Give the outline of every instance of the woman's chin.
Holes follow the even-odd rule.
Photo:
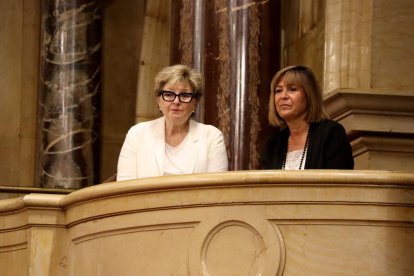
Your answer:
[[[181,114],[174,113],[172,114],[170,114],[166,116],[168,119],[178,121],[183,121],[188,120],[190,116],[185,116],[184,114],[180,113]]]

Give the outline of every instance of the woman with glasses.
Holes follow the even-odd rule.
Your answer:
[[[300,170],[307,169],[353,169],[354,165],[352,150],[346,132],[342,125],[329,119],[323,105],[321,90],[313,73],[310,69],[304,66],[289,66],[276,73],[271,81],[268,118],[271,125],[279,128],[269,139],[263,157],[263,169],[272,169]]]
[[[199,123],[191,118],[202,95],[203,85],[201,75],[193,69],[183,65],[174,65],[162,69],[155,78],[155,94],[160,111],[163,116],[154,120],[137,124],[129,130],[121,150],[118,162],[117,181],[157,176],[228,171],[228,159],[223,136],[220,130],[213,126]]]

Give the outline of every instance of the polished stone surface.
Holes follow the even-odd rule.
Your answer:
[[[176,23],[175,34],[172,43],[175,47],[172,56],[174,62],[182,62],[199,66],[204,73],[206,86],[203,107],[204,113],[200,115],[205,123],[217,126],[223,133],[228,152],[230,170],[258,169],[260,164],[260,157],[266,138],[267,123],[266,118],[266,109],[268,98],[268,84],[271,78],[271,73],[276,71],[279,58],[279,36],[275,35],[278,31],[271,32],[279,28],[278,11],[275,1],[224,1],[220,0],[210,1],[187,1],[183,1],[180,15],[185,15],[179,18],[180,23]],[[202,16],[198,16],[197,9],[201,5]],[[201,31],[196,31],[197,26]]]
[[[412,140],[409,132],[395,133],[390,132],[412,124],[410,114],[391,116],[384,121],[391,131],[387,134],[381,120],[385,116],[375,117],[370,114],[373,103],[379,103],[374,109],[382,105],[381,92],[401,99],[402,94],[414,90],[412,65],[413,15],[414,2],[410,0],[390,1],[386,0],[364,1],[332,0],[328,1],[314,0],[300,1],[296,0],[270,1],[255,1],[260,12],[261,25],[257,49],[270,51],[273,56],[260,58],[259,66],[261,79],[259,86],[261,128],[265,137],[268,133],[263,129],[267,126],[265,115],[270,75],[280,66],[296,63],[312,66],[326,93],[347,90],[362,91],[366,96],[358,111],[352,107],[341,114],[335,114],[335,118],[347,118],[344,122],[349,132],[355,130],[372,134],[374,129],[381,129],[381,136],[364,135],[355,138],[356,169],[377,169],[412,170]],[[0,85],[2,89],[0,96],[0,172],[2,186],[34,186],[36,155],[36,131],[39,77],[39,67],[42,0],[2,0],[0,4],[0,36],[2,40],[0,48]],[[143,36],[145,18],[150,24],[157,20],[162,21],[161,31],[146,41],[152,42],[156,35],[168,34],[167,25],[146,3],[153,5],[170,1],[113,0],[98,2],[103,3],[103,72],[102,133],[102,146],[100,150],[101,181],[106,180],[115,174],[119,151],[128,128],[138,120],[144,120],[153,113],[142,106],[153,107],[153,98],[141,95],[150,92],[140,90],[149,86],[147,78],[150,68],[140,76],[141,53],[145,54]],[[178,37],[182,42],[176,43],[189,52],[193,42],[197,51],[182,54],[184,62],[196,57],[200,59],[194,64],[204,64],[206,72],[210,74],[206,102],[208,107],[207,122],[218,126],[222,120],[221,129],[228,128],[233,121],[229,114],[228,94],[232,93],[227,85],[230,79],[228,61],[227,19],[221,6],[238,1],[217,1],[185,0],[173,3],[194,4],[195,15],[187,14],[188,6],[175,12],[172,19],[187,24],[185,32],[174,28],[171,43]],[[198,26],[202,23],[208,29],[203,40],[201,36],[193,40],[189,26]],[[180,61],[180,51],[172,47],[171,55],[173,63]],[[160,59],[154,56],[153,64],[161,64],[166,57],[160,55]],[[206,3],[204,17],[199,16],[201,2]],[[269,7],[278,3],[282,4],[281,19],[277,8]],[[246,0],[246,10],[253,11],[256,7]],[[0,198],[18,195],[1,193]],[[254,136],[257,130],[253,129],[248,135]],[[259,30],[252,24],[251,32]],[[257,151],[253,150],[251,155],[256,158]],[[344,102],[339,96],[337,105]],[[282,27],[273,24],[281,21]],[[190,18],[197,18],[198,22],[193,22]],[[272,12],[263,12],[267,7]],[[247,138],[244,143],[251,146]]]
[[[31,194],[21,198],[0,201],[0,265],[7,275],[52,275],[195,275],[410,275],[414,273],[412,262],[414,255],[414,173],[379,171],[308,171],[250,171],[159,177],[103,184],[82,189],[67,195]]]
[[[0,1],[0,35],[2,42],[0,48],[0,85],[1,89],[0,96],[0,159],[0,173],[3,185],[23,186],[33,182],[35,172],[36,122],[39,66],[39,44],[40,12],[41,0],[26,1],[8,1]]]
[[[148,2],[145,8],[145,16],[143,22],[143,33],[138,74],[139,81],[137,85],[136,95],[137,95],[136,105],[135,122],[137,123],[155,119],[161,115],[158,106],[154,92],[154,80],[159,71],[163,68],[170,65],[170,46],[171,32],[170,28],[171,12],[171,5],[170,1],[160,0],[154,0]]]
[[[96,183],[98,178],[97,174],[98,160],[94,154],[99,150],[98,144],[99,101],[101,86],[101,17],[98,1],[93,0],[80,3],[73,1],[46,1],[42,22],[41,61],[41,86],[39,96],[39,112],[37,164],[36,184],[46,188],[80,188]]]

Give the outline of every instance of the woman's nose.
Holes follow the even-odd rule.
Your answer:
[[[178,94],[174,99],[173,102],[176,103],[180,103]]]
[[[283,98],[287,98],[288,94],[288,93],[287,89],[283,89],[280,94],[281,94],[282,99]]]

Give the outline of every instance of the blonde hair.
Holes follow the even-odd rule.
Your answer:
[[[168,83],[178,83],[176,82],[184,83],[188,83],[191,87],[193,89],[192,94],[193,92],[195,98],[198,99],[202,96],[203,88],[203,82],[202,75],[194,69],[184,65],[180,64],[175,64],[177,65],[169,66],[164,68],[159,72],[155,78],[154,85],[154,90],[155,96],[160,96],[162,90],[164,86]]]
[[[294,85],[302,88],[306,95],[307,101],[307,113],[305,118],[308,123],[318,122],[329,117],[324,107],[322,97],[322,92],[317,80],[312,71],[307,67],[299,65],[294,65],[283,68],[273,76],[270,86],[269,108],[268,117],[269,122],[272,126],[285,127],[286,125],[285,121],[279,116],[276,110],[274,98],[276,87],[283,80],[289,85]]]

